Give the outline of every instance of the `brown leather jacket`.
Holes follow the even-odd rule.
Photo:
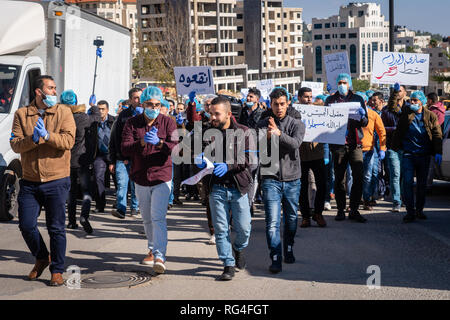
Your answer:
[[[14,152],[20,153],[23,172],[23,179],[35,182],[47,182],[63,178],[70,176],[70,166],[71,150],[75,142],[76,126],[71,110],[66,105],[58,104],[45,110],[44,121],[45,127],[49,134],[48,142],[41,138],[37,144],[32,140],[34,128],[40,115],[34,99],[29,106],[20,108],[15,112],[12,130],[12,138],[9,143]]]

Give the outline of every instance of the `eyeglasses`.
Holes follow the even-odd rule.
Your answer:
[[[144,108],[145,107],[148,107],[153,109],[161,107],[161,103],[158,103],[154,104],[150,102],[147,102],[143,103]]]

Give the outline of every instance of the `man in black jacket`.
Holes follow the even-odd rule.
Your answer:
[[[286,263],[295,263],[295,258],[293,252],[293,246],[297,228],[297,214],[300,191],[301,168],[300,161],[300,147],[305,134],[305,127],[304,123],[288,114],[290,99],[289,95],[284,88],[275,88],[270,95],[271,103],[271,115],[260,120],[258,128],[266,131],[266,136],[261,136],[264,131],[260,131],[260,142],[261,174],[262,180],[261,189],[263,193],[264,204],[266,215],[266,237],[272,263],[268,270],[273,273],[282,272],[282,257],[280,232],[281,214],[281,205],[283,204],[284,231],[283,236],[283,249]],[[270,147],[266,151],[262,139],[266,139]],[[269,157],[270,163],[264,163],[263,155]]]
[[[346,195],[345,184],[345,175],[349,162],[351,167],[353,182],[350,195],[350,208],[349,219],[362,223],[367,221],[361,215],[358,210],[362,195],[363,185],[363,162],[362,143],[363,133],[362,128],[367,126],[368,122],[368,115],[363,98],[351,91],[352,83],[350,75],[342,73],[337,77],[338,91],[327,99],[325,105],[327,106],[338,103],[357,102],[361,106],[358,112],[360,116],[360,120],[350,119],[348,121],[347,132],[345,145],[329,145],[333,154],[335,177],[335,195],[337,204],[338,212],[334,220],[339,221],[345,220]]]
[[[116,206],[117,210],[112,212],[114,216],[124,220],[127,206],[127,197],[128,187],[130,184],[131,198],[131,216],[137,215],[138,207],[139,204],[135,192],[134,183],[130,181],[129,174],[131,165],[128,157],[123,156],[121,149],[122,137],[123,129],[127,120],[132,117],[143,112],[143,109],[140,105],[140,96],[142,93],[142,89],[138,88],[132,88],[128,92],[130,104],[129,108],[122,110],[114,123],[111,131],[111,135],[109,145],[109,155],[111,162],[109,169],[112,172],[116,174],[117,184],[117,202]]]

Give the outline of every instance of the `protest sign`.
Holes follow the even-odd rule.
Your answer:
[[[425,54],[390,52],[374,52],[373,59],[373,71],[371,80],[373,84],[393,84],[398,83],[402,85],[428,86],[429,74],[429,54]]]
[[[336,91],[337,89],[337,83],[336,81],[339,74],[344,73],[351,75],[350,70],[348,57],[347,52],[337,52],[339,53],[334,53],[326,55],[324,57],[326,71],[328,84],[331,86],[331,90]]]
[[[348,110],[348,114],[350,120],[351,119],[359,121],[361,120],[361,116],[359,113],[359,109],[361,108],[361,104],[358,102],[350,102],[346,103],[342,103],[332,104],[329,106],[336,108],[344,108]]]
[[[208,158],[204,157],[203,158],[207,164],[206,167],[199,172],[195,175],[181,182],[181,186],[184,185],[195,185],[205,176],[209,174],[212,174],[214,170],[214,165]]]
[[[301,83],[301,87],[306,87],[312,89],[312,95],[314,100],[318,95],[322,95],[324,93],[323,89],[324,87],[324,83],[320,82],[310,82],[304,81]]]
[[[302,114],[302,120],[306,127],[305,137],[303,141],[308,142],[329,143],[331,144],[344,145],[347,127],[349,109],[344,107],[337,108],[311,105],[306,105],[294,104],[293,107]]]
[[[197,95],[211,94],[215,94],[213,78],[213,73],[211,67],[205,66],[201,66],[199,67],[175,67],[174,72],[176,83],[177,95],[189,95],[190,92],[195,91]]]
[[[269,80],[262,80],[257,83],[256,88],[261,91],[261,97],[268,101],[270,94],[272,91],[274,87],[274,84],[272,79],[267,79]]]

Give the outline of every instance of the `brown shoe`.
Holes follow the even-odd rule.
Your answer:
[[[153,269],[156,273],[161,274],[163,274],[165,272],[166,268],[164,263],[160,258],[156,259],[154,264]]]
[[[28,276],[28,279],[32,281],[35,280],[40,277],[40,276],[45,269],[49,266],[50,262],[50,257],[47,259],[43,259],[39,260],[37,259],[33,269],[32,270]]]
[[[64,280],[61,273],[52,273],[51,281],[50,282],[50,286],[60,286],[64,284]]]
[[[312,218],[318,225],[320,227],[326,227],[326,225],[327,225],[325,220],[322,214],[314,214]]]
[[[363,210],[372,211],[373,209],[373,208],[370,203],[369,201],[364,201],[363,208]]]
[[[145,265],[153,266],[154,264],[154,257],[151,250],[150,250],[147,256],[143,259],[141,263]]]
[[[300,227],[302,228],[306,228],[311,226],[311,222],[309,216],[308,218],[304,218],[303,217],[302,222]]]

